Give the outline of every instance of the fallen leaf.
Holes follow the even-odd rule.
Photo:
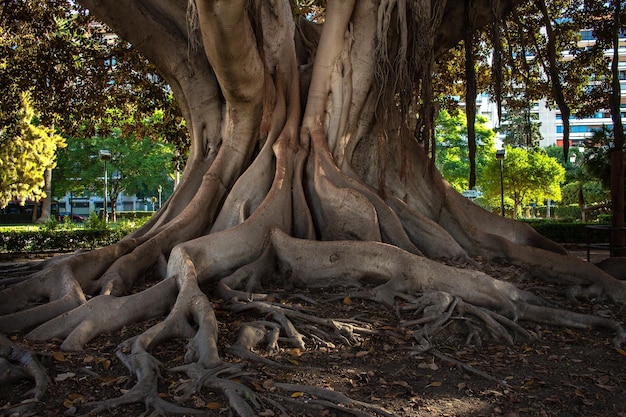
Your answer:
[[[620,348],[616,349],[618,353],[619,353],[624,356],[626,356],[626,351]]]
[[[289,353],[291,356],[298,357],[302,355],[303,353],[301,349],[299,348],[292,348]]]
[[[352,305],[352,301],[350,297],[351,296],[347,296],[343,299],[343,303],[346,305]]]
[[[208,402],[205,407],[208,409],[210,409],[214,410],[222,408],[222,404],[218,402]]]
[[[263,382],[262,385],[264,389],[268,390],[274,387],[274,382],[272,379],[268,379]]]
[[[432,387],[438,387],[442,386],[443,383],[440,381],[434,381],[429,384],[425,386],[425,388]]]
[[[302,392],[295,392],[291,394],[292,399],[293,398],[297,398],[305,394]]]
[[[355,354],[355,357],[359,358],[365,356],[369,354],[369,351],[360,351]]]
[[[467,384],[463,382],[462,382],[458,384],[457,383],[457,388],[460,390],[465,389],[467,386]]]
[[[55,360],[61,362],[65,361],[65,357],[63,353],[59,351],[54,351],[52,355],[54,359]]]
[[[61,382],[66,380],[75,376],[77,374],[70,372],[66,372],[68,373],[62,373],[57,375],[54,380],[57,382]]]
[[[111,361],[108,359],[103,357],[99,357],[95,359],[96,363],[100,364],[102,367],[105,370],[109,368],[111,364]]]

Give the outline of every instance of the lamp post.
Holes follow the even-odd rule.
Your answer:
[[[500,205],[501,216],[503,217],[505,216],[504,209],[504,196],[503,173],[503,161],[506,157],[506,150],[504,149],[500,149],[496,151],[496,159],[498,159],[500,164],[500,180],[501,202],[501,207]]]
[[[180,181],[180,159],[181,155],[179,150],[177,149],[175,153],[176,161],[175,181],[174,188],[175,190],[178,186]]]
[[[107,166],[107,161],[111,160],[111,154],[109,150],[99,150],[99,157],[104,163],[104,194],[103,198],[104,202],[104,219],[105,223],[108,222],[107,202],[108,186],[107,181],[108,183]]]
[[[160,210],[162,203],[162,187],[160,184],[158,187],[158,206]]]

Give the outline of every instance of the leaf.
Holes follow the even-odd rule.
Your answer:
[[[369,351],[360,351],[356,353],[355,356],[357,358],[363,357],[369,354]]]
[[[434,381],[429,384],[425,386],[425,388],[432,387],[438,387],[442,386],[443,383],[440,381]]]
[[[107,359],[105,359],[100,362],[100,363],[104,370],[106,370],[110,367],[111,363],[111,361]]]
[[[208,409],[214,410],[222,408],[222,404],[218,402],[208,402],[205,407]]]
[[[63,353],[59,351],[54,351],[52,355],[54,359],[55,360],[60,362],[64,362],[65,361],[65,357]]]
[[[70,372],[66,372],[68,373],[62,373],[57,375],[54,380],[57,382],[61,382],[66,380],[75,376],[77,374]]]
[[[301,349],[299,348],[292,348],[289,353],[291,356],[298,357],[302,355],[303,353]]]
[[[291,394],[292,399],[293,398],[297,398],[303,396],[304,394],[305,393],[301,392],[297,391],[299,392],[295,392]]]
[[[352,305],[352,300],[350,296],[346,296],[343,300],[343,304],[348,305]]]
[[[299,362],[296,360],[292,359],[288,359],[288,361],[294,365],[299,365]]]
[[[616,349],[618,353],[619,353],[624,356],[626,356],[626,351],[620,348]]]

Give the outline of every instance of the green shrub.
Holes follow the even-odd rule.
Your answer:
[[[602,243],[607,241],[608,237],[607,233],[586,228],[587,224],[578,222],[540,219],[524,219],[523,221],[535,229],[540,234],[556,242],[563,244],[585,244],[589,241],[591,243]]]
[[[92,249],[108,245],[116,242],[126,235],[124,231],[117,229],[106,229],[96,230],[86,229],[64,230],[50,230],[42,229],[38,231],[9,231],[0,233],[0,251],[5,252],[53,251],[71,251],[79,249]]]
[[[92,211],[89,216],[84,222],[84,226],[88,229],[101,230],[107,229],[108,226],[106,221],[102,218],[97,215],[97,213]]]

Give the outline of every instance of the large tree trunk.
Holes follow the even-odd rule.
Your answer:
[[[620,303],[626,301],[626,286],[594,266],[568,256],[562,248],[522,224],[490,214],[456,193],[433,168],[413,110],[422,105],[421,121],[433,116],[432,108],[414,98],[430,94],[428,82],[433,56],[462,38],[463,2],[329,1],[324,26],[293,18],[288,1],[199,1],[188,6],[176,1],[81,1],[155,63],[173,89],[189,126],[192,148],[183,179],[168,202],[143,228],[110,247],[57,260],[25,281],[0,292],[0,332],[27,331],[29,339],[63,338],[63,349],[76,350],[95,337],[137,321],[165,317],[162,321],[121,345],[119,355],[138,378],[136,387],[121,397],[100,403],[103,408],[145,399],[161,413],[187,412],[158,397],[156,359],[150,354],[156,345],[172,338],[188,338],[187,365],[179,370],[193,379],[195,392],[204,386],[226,392],[237,415],[254,415],[254,403],[245,400],[255,393],[230,379],[240,371],[224,372],[217,341],[217,322],[209,300],[221,296],[236,311],[250,307],[268,318],[244,328],[230,352],[249,360],[261,360],[249,350],[265,339],[276,350],[278,332],[297,347],[304,347],[303,337],[291,322],[298,319],[350,336],[360,329],[339,321],[316,318],[271,302],[271,296],[253,292],[270,285],[325,287],[366,285],[359,295],[391,306],[399,298],[425,311],[416,338],[420,349],[429,349],[428,335],[444,324],[444,312],[474,315],[494,334],[510,342],[507,330],[525,333],[514,321],[520,319],[570,326],[602,325],[618,332],[614,344],[621,344],[625,333],[611,320],[553,309],[537,297],[477,270],[477,258],[517,265],[531,274],[572,287],[570,294],[603,296]],[[476,1],[476,25],[488,23],[492,17],[488,0]],[[159,280],[150,288],[136,292],[147,277]],[[512,3],[501,2],[505,11]]]

